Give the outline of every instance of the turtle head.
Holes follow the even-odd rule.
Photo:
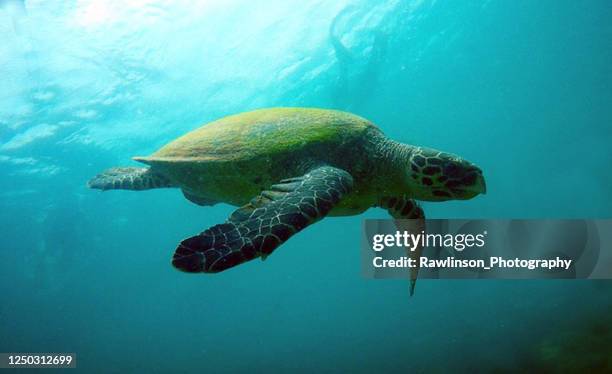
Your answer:
[[[421,147],[415,147],[410,154],[410,161],[408,167],[408,179],[411,193],[416,199],[428,201],[463,200],[470,199],[480,194],[486,193],[486,185],[481,169],[472,163],[455,155]]]

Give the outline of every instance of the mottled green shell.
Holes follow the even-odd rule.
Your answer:
[[[167,164],[173,162],[242,161],[273,156],[277,154],[296,152],[313,143],[340,143],[362,135],[368,129],[377,129],[372,123],[358,116],[341,111],[306,108],[269,108],[233,115],[214,121],[184,135],[166,145],[149,157],[137,157],[136,160],[153,164],[160,162]]]

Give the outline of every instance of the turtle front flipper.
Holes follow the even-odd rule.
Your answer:
[[[233,212],[225,223],[216,225],[195,236],[183,240],[176,250],[172,262],[175,267],[186,272],[219,272],[261,256],[265,257],[289,238],[306,227],[325,217],[329,212],[352,188],[353,180],[350,174],[343,170],[329,166],[322,166],[312,170],[303,176],[284,180],[263,192],[249,203]]]
[[[400,230],[415,234],[419,234],[425,230],[425,216],[423,210],[414,200],[403,197],[385,197],[379,202],[379,206],[387,210],[390,215],[394,218],[396,227]],[[418,246],[413,250],[408,250],[408,257],[416,262],[416,267],[410,268],[410,295],[413,296],[419,269],[419,261],[422,251],[422,247]]]
[[[106,170],[88,181],[88,188],[104,190],[114,189],[137,190],[145,190],[149,189],[175,187],[167,177],[153,171],[149,168],[131,167],[114,167]]]

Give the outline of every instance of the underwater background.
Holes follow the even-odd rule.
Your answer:
[[[292,238],[265,262],[254,261],[218,275],[188,275],[174,269],[169,262],[177,242],[225,219],[234,208],[224,204],[202,208],[187,201],[178,190],[100,192],[86,189],[87,180],[109,166],[138,166],[129,157],[150,154],[168,141],[204,123],[226,115],[269,106],[310,106],[348,110],[372,120],[392,139],[454,152],[483,167],[489,192],[470,201],[422,204],[429,218],[610,218],[612,211],[612,5],[608,0],[382,1],[205,0],[201,1],[0,1],[0,283],[0,352],[76,352],[78,368],[89,372],[235,372],[255,370],[313,372],[399,372],[586,369],[612,371],[612,285],[606,281],[476,281],[420,280],[411,299],[404,280],[368,280],[361,277],[359,245],[363,218],[386,218],[385,211],[373,209],[360,216],[326,219]]]

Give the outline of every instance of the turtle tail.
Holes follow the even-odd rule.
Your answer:
[[[106,190],[114,189],[137,190],[145,190],[149,189],[174,187],[171,181],[166,177],[158,173],[151,171],[150,168],[126,167],[117,167],[106,170],[88,181],[88,187],[95,189]]]

